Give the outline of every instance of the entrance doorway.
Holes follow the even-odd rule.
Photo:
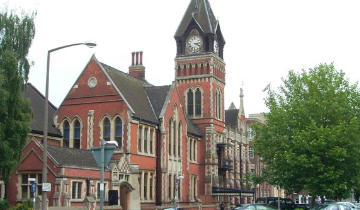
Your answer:
[[[120,184],[120,205],[121,205],[123,210],[129,210],[129,203],[130,193],[133,189],[131,185],[129,183],[125,182],[124,182]]]

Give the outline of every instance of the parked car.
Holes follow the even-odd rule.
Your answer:
[[[360,208],[353,204],[349,202],[335,202],[331,203],[318,204],[311,210],[360,210]]]
[[[234,210],[277,210],[271,206],[264,204],[260,204],[254,203],[256,204],[248,204],[240,206],[234,208]]]
[[[278,209],[278,202],[280,202],[280,206],[281,210],[291,210],[296,208],[297,207],[293,201],[291,199],[287,198],[269,197],[261,197],[256,199],[256,203],[259,203],[266,204],[273,207],[274,208]]]

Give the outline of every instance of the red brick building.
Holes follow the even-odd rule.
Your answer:
[[[132,52],[131,65],[126,73],[98,61],[95,55],[91,58],[54,115],[54,123],[49,123],[56,132],[53,142],[49,140],[48,182],[52,183],[52,189],[48,194],[49,206],[73,206],[84,205],[83,200],[88,196],[98,198],[99,188],[99,171],[89,149],[100,145],[100,139],[115,141],[119,144],[105,173],[105,200],[110,204],[114,204],[125,209],[158,209],[173,206],[175,201],[180,206],[187,209],[217,209],[222,201],[229,207],[241,203],[252,202],[254,192],[244,177],[250,170],[246,120],[241,96],[240,109],[224,110],[225,64],[223,57],[225,42],[220,26],[213,13],[208,0],[192,0],[175,34],[175,41],[177,48],[175,75],[173,83],[166,86],[155,86],[146,80],[146,71],[142,61],[143,52]],[[29,142],[25,149],[18,168],[14,171],[9,189],[11,204],[29,197],[29,187],[28,176],[41,180],[42,154],[41,138],[37,139],[30,138]]]

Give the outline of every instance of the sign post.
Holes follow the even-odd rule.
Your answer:
[[[97,163],[97,164],[100,168],[100,210],[103,210],[104,208],[104,169],[109,163],[114,152],[114,151],[118,145],[116,141],[106,141],[102,139],[101,140],[101,145],[102,146],[98,147],[91,148],[92,153]],[[105,147],[106,144],[111,144],[106,146]]]
[[[30,190],[31,196],[33,199],[33,209],[35,210],[35,202],[36,186],[36,178],[28,178],[28,180],[31,184]]]

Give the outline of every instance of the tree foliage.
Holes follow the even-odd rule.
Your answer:
[[[266,104],[269,109],[269,113],[265,114],[266,124],[255,124],[254,128],[256,135],[254,143],[255,152],[259,154],[267,166],[262,176],[272,184],[278,184],[289,192],[299,192],[306,189],[312,195],[326,196],[327,198],[338,199],[347,197],[353,186],[358,186],[359,182],[360,161],[360,95],[357,84],[350,84],[342,71],[337,71],[333,65],[322,64],[312,69],[298,73],[290,71],[287,78],[283,80],[278,92],[270,91],[266,100]]]
[[[0,15],[0,168],[1,178],[7,183],[9,175],[12,168],[17,164],[26,139],[27,134],[30,130],[30,124],[32,117],[32,112],[29,102],[24,97],[23,93],[28,74],[30,67],[29,62],[26,57],[28,53],[31,43],[35,33],[34,19],[34,15],[30,16],[25,16],[21,18],[12,14],[4,13]]]

